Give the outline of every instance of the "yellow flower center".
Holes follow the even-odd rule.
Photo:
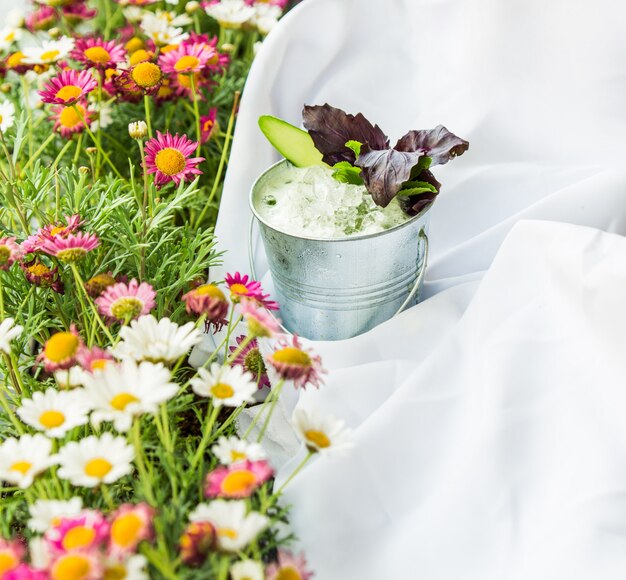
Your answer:
[[[54,410],[43,411],[39,418],[39,421],[42,426],[47,429],[51,429],[60,426],[64,424],[66,419],[64,414],[58,411]]]
[[[4,116],[0,115],[0,125],[3,121],[3,117]]]
[[[46,343],[44,353],[45,358],[53,363],[60,363],[74,356],[79,348],[80,343],[79,338],[70,332],[58,332],[51,337]]]
[[[195,293],[200,296],[207,295],[218,300],[225,301],[226,299],[224,294],[218,287],[213,284],[204,284],[195,289]]]
[[[137,298],[131,297],[124,297],[116,300],[111,306],[111,312],[114,317],[120,320],[130,320],[135,318],[143,311],[143,302]]]
[[[155,158],[155,164],[160,171],[166,175],[170,176],[175,175],[183,171],[186,165],[186,161],[184,155],[179,150],[169,147],[167,147],[158,152]]]
[[[45,52],[41,54],[41,57],[40,57],[42,61],[52,61],[56,59],[60,54],[60,51],[56,50],[51,50]]]
[[[92,62],[103,65],[108,63],[111,59],[111,55],[107,50],[100,46],[94,46],[86,49],[84,52],[85,57]]]
[[[25,55],[20,51],[19,51],[12,54],[8,57],[6,62],[8,68],[14,68],[20,65],[21,65],[22,61],[23,60]]]
[[[96,478],[101,479],[104,477],[112,470],[113,466],[109,461],[103,458],[98,457],[91,460],[86,463],[84,470],[87,476]]]
[[[21,473],[22,475],[26,475],[32,467],[32,463],[25,461],[19,461],[12,464],[9,471],[15,471]]]
[[[221,399],[226,399],[232,397],[236,391],[230,385],[223,383],[216,383],[210,390],[211,394],[215,397]]]
[[[141,62],[132,69],[131,76],[135,83],[141,87],[146,88],[153,88],[160,83],[163,75],[161,69],[156,64],[149,62]]]
[[[12,552],[6,551],[0,553],[0,577],[5,573],[17,567],[19,561]]]
[[[115,410],[120,411],[124,411],[127,406],[132,403],[139,402],[138,398],[129,393],[121,393],[116,395],[111,399],[110,404]]]
[[[229,473],[224,479],[221,484],[221,489],[223,493],[230,496],[245,493],[249,493],[257,483],[257,477],[253,472],[246,470],[240,470]]]
[[[207,119],[204,123],[202,127],[203,132],[208,132],[214,127],[215,123],[212,119]]]
[[[179,84],[185,88],[190,89],[192,88],[191,79],[194,78],[194,85],[197,89],[198,86],[199,74],[200,73],[196,72],[192,74],[177,74],[177,80]]]
[[[143,40],[137,37],[132,37],[125,45],[126,50],[131,54],[145,47]]]
[[[231,450],[231,461],[234,462],[241,461],[247,459],[247,455],[244,453],[235,450]]]
[[[186,71],[190,72],[196,68],[200,65],[200,59],[195,56],[189,55],[185,55],[178,59],[173,68],[178,72],[182,72]]]
[[[51,573],[51,580],[83,580],[90,576],[92,569],[91,564],[88,558],[84,556],[76,554],[62,556],[54,563]]]
[[[142,62],[148,61],[152,57],[152,53],[143,49],[139,49],[133,52],[129,60],[131,66],[137,65]]]
[[[116,518],[111,527],[111,540],[118,546],[125,548],[131,547],[138,541],[138,537],[142,530],[143,526],[143,521],[136,513],[130,512]]]
[[[86,249],[77,247],[78,248],[70,248],[62,250],[57,253],[57,258],[62,261],[69,263],[78,261],[86,255],[87,251]]]
[[[105,568],[104,575],[104,580],[123,580],[127,578],[127,570],[125,566],[121,564],[114,564]]]
[[[4,38],[4,40],[8,42],[12,42],[15,38],[15,32],[11,31],[13,32],[8,33]]]
[[[161,53],[165,54],[172,51],[177,49],[180,45],[177,45],[170,44],[163,46],[161,49]]]
[[[91,371],[99,370],[103,370],[107,365],[110,361],[107,359],[97,359],[93,361],[92,360],[90,367],[91,367]]]
[[[11,255],[11,250],[5,245],[0,245],[0,265],[4,265],[8,262]],[[0,123],[2,122],[1,115],[0,117]]]
[[[276,576],[276,580],[301,580],[302,578],[301,574],[294,568],[290,566],[282,567],[278,572]]]
[[[83,526],[76,526],[68,531],[63,538],[62,545],[65,550],[70,550],[88,547],[93,543],[96,537],[95,529]]]
[[[66,102],[74,100],[79,97],[82,93],[82,89],[80,87],[73,85],[66,85],[59,90],[56,94],[56,98],[60,99]],[[62,227],[58,229],[63,229]]]
[[[246,286],[242,284],[232,284],[230,287],[231,295],[235,295],[244,296],[248,294],[248,290]]]
[[[317,430],[309,430],[304,433],[305,437],[308,441],[312,443],[318,448],[327,448],[331,446],[331,441],[325,433],[321,431]]]
[[[59,121],[60,125],[64,127],[69,129],[73,129],[83,124],[80,117],[85,118],[85,108],[81,105],[74,105],[78,110],[78,114],[74,109],[74,107],[65,107],[61,112],[59,116]]]
[[[67,229],[67,226],[56,226],[50,230],[50,235],[54,237],[55,236],[63,232]],[[74,98],[79,95],[81,91],[78,87],[74,87],[69,85],[59,91],[56,96],[60,98],[65,98],[59,94],[65,89],[70,88],[74,88],[79,90],[78,94],[71,95],[70,98]],[[66,98],[65,100],[70,100]]]
[[[220,537],[226,537],[230,539],[237,539],[238,535],[239,535],[237,531],[235,529],[231,528],[218,528],[217,531],[217,535]]]
[[[272,356],[275,361],[288,364],[296,365],[302,367],[311,367],[311,358],[307,353],[300,349],[293,347],[285,347],[275,352]]]
[[[47,275],[52,271],[45,264],[41,263],[36,263],[26,269],[29,273],[35,276],[43,276]]]

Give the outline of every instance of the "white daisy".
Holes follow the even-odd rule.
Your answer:
[[[28,5],[23,5],[18,7],[14,7],[5,14],[5,24],[10,27],[23,27],[25,14],[27,13],[29,8]]]
[[[133,359],[137,361],[143,361],[170,363],[175,361],[190,351],[192,347],[199,343],[202,339],[202,332],[196,328],[194,323],[190,322],[182,326],[177,325],[168,318],[157,319],[152,315],[147,315],[132,321],[129,326],[122,327],[119,334],[121,340],[113,350],[113,354],[119,359]]]
[[[10,342],[22,334],[23,327],[19,325],[15,325],[14,318],[5,318],[0,325],[0,351],[6,354],[10,354],[11,351]],[[14,114],[14,108],[13,103],[8,102],[0,103],[0,130],[5,131],[7,127],[5,129],[5,114],[7,119],[10,117],[3,110],[5,105],[9,105],[11,110],[11,116]],[[13,119],[11,118],[11,125]]]
[[[21,61],[25,64],[39,65],[48,64],[52,64],[67,57],[74,47],[74,39],[64,36],[56,40],[44,40],[41,47],[27,47],[23,49],[24,59]]]
[[[23,489],[29,487],[33,482],[35,476],[56,463],[55,457],[51,455],[52,447],[52,441],[41,434],[23,435],[18,439],[14,438],[5,439],[0,446],[0,479],[14,484]]]
[[[144,9],[143,9],[138,6],[132,5],[123,8],[123,13],[127,21],[131,23],[136,23],[141,21],[145,13]]]
[[[198,522],[207,521],[213,524],[216,530],[218,549],[229,552],[237,552],[244,549],[251,542],[269,525],[270,521],[266,516],[254,511],[247,513],[247,506],[244,500],[233,500],[229,501],[217,499],[208,504],[204,503],[199,504],[189,517],[191,522]]]
[[[258,30],[261,34],[266,35],[272,30],[277,23],[282,13],[281,7],[275,5],[262,3],[256,3],[254,6],[255,13],[251,20],[251,24],[257,27]]]
[[[12,43],[20,40],[22,36],[22,29],[12,26],[4,26],[0,31],[0,50],[4,51],[9,49]]]
[[[254,395],[258,389],[257,385],[250,373],[244,371],[241,366],[227,367],[214,362],[209,370],[202,368],[198,369],[198,375],[191,380],[191,385],[194,392],[200,396],[211,397],[214,406],[237,407],[246,402],[252,402]]]
[[[298,436],[305,444],[308,450],[312,452],[322,452],[324,453],[345,450],[353,446],[352,432],[345,425],[344,421],[338,420],[333,417],[322,415],[319,411],[315,410],[308,411],[303,409],[298,409],[293,412],[292,423]]]
[[[43,533],[58,523],[60,518],[67,518],[76,516],[82,511],[82,500],[79,496],[66,501],[60,500],[47,500],[39,499],[29,506],[29,512],[31,517],[27,523],[28,527],[33,531]]]
[[[249,443],[234,436],[229,437],[221,436],[216,444],[211,449],[222,465],[229,465],[243,461],[256,461],[266,459],[267,455],[265,451],[261,445],[257,443]]]
[[[175,13],[175,12],[157,9],[153,16],[163,21],[167,26],[176,27],[182,27],[189,26],[194,21],[186,14],[179,14]]]
[[[222,0],[217,4],[211,4],[205,8],[206,13],[217,21],[224,28],[241,28],[242,25],[254,17],[255,11],[254,7],[250,6],[243,0]]]
[[[76,365],[68,369],[62,369],[54,371],[53,375],[60,388],[65,389],[73,389],[82,386],[85,372],[80,366]]]
[[[51,548],[46,540],[40,536],[33,536],[28,544],[28,550],[32,567],[38,570],[45,570],[49,565],[52,557]]]
[[[143,413],[157,413],[158,405],[170,399],[177,393],[179,386],[170,381],[171,375],[169,370],[161,364],[146,362],[138,363],[132,360],[127,360],[117,364],[110,364],[95,374],[84,373],[85,396],[93,409],[92,421],[96,426],[105,421],[112,421],[117,431],[124,432],[130,429],[134,417]]]
[[[110,557],[104,561],[104,578],[118,578],[126,580],[149,580],[149,576],[146,570],[147,564],[147,560],[142,554],[133,554],[128,557],[120,556],[120,558]]]
[[[117,437],[107,432],[100,437],[92,436],[83,439],[77,442],[68,442],[59,452],[57,457],[60,467],[57,472],[60,478],[69,480],[74,486],[94,487],[102,483],[109,484],[132,472],[133,468],[134,450],[123,437]]]
[[[158,45],[162,46],[170,44],[174,45],[179,44],[190,37],[188,33],[183,32],[183,29],[172,25],[165,19],[159,17],[155,14],[150,12],[146,12],[143,17],[140,26],[144,33],[154,41]]]
[[[264,580],[265,577],[264,572],[264,568],[261,563],[251,560],[243,560],[232,565],[230,569],[230,574],[231,580]]]
[[[48,437],[58,438],[62,437],[69,431],[77,426],[86,424],[88,420],[88,408],[81,390],[65,391],[59,391],[53,388],[49,388],[44,392],[34,392],[31,399],[22,399],[22,405],[17,409],[17,413],[23,422],[40,431],[44,431]]]

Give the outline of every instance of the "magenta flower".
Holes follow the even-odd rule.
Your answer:
[[[209,552],[213,549],[216,542],[216,530],[212,523],[204,520],[199,522],[192,522],[187,525],[179,541],[180,553],[182,561],[189,566],[196,566],[202,564],[206,558]]]
[[[266,569],[266,580],[279,580],[282,578],[291,578],[303,580],[309,580],[314,576],[313,572],[307,570],[307,563],[303,554],[297,555],[285,550],[278,550],[277,562],[268,565]]]
[[[240,311],[247,323],[249,333],[256,337],[265,337],[269,338],[282,333],[278,322],[271,314],[263,309],[253,300],[242,300],[240,303]]]
[[[201,143],[203,144],[209,141],[218,130],[219,128],[217,122],[217,108],[211,108],[208,115],[200,117],[201,139]]]
[[[69,69],[61,71],[58,76],[52,78],[39,94],[43,102],[68,106],[78,102],[97,87],[97,82],[89,71],[78,71]]]
[[[207,323],[218,329],[227,323],[226,317],[229,310],[229,304],[223,292],[214,284],[203,284],[193,289],[182,296],[182,300],[185,302],[187,312],[199,315],[205,315]]]
[[[86,371],[92,373],[95,371],[104,369],[109,362],[114,361],[114,357],[107,351],[96,346],[94,346],[90,349],[85,347],[79,350],[76,357],[76,362]]]
[[[94,67],[103,70],[107,68],[116,68],[117,63],[124,61],[126,57],[126,51],[123,46],[118,44],[114,41],[106,41],[100,38],[93,37],[91,38],[79,38],[76,40],[75,47],[70,54],[71,58],[89,67]]]
[[[161,186],[172,181],[177,185],[182,181],[191,179],[193,175],[203,174],[196,166],[203,161],[204,157],[190,157],[196,150],[198,143],[191,140],[184,135],[172,135],[168,133],[163,134],[157,131],[157,137],[148,141],[145,146],[146,158],[146,170],[148,174],[155,174],[155,185]]]
[[[267,374],[267,370],[259,348],[256,337],[245,346],[232,362],[232,365],[239,365],[252,374],[260,389],[266,386],[270,387],[270,382]],[[231,353],[236,351],[246,336],[242,335],[236,338],[237,346],[230,346],[229,349]]]
[[[80,215],[76,214],[70,216],[65,215],[66,225],[59,222],[51,224],[39,229],[36,233],[28,237],[21,245],[22,249],[26,254],[41,251],[43,241],[48,238],[65,237],[69,234],[76,232],[84,222],[81,219]]]
[[[140,542],[145,541],[150,541],[154,536],[154,531],[152,522],[156,513],[155,509],[145,503],[137,504],[123,504],[110,516],[109,520],[111,525],[110,530],[109,545],[108,552],[113,554],[134,553]]]
[[[20,565],[22,560],[25,556],[26,550],[23,544],[17,540],[6,540],[0,537],[0,561],[2,561],[3,566],[2,571],[5,575],[2,576],[3,580],[6,576],[6,574],[17,569]]]
[[[233,275],[227,274],[225,278],[225,282],[231,293],[231,299],[234,303],[238,303],[242,299],[252,300],[268,310],[278,310],[280,306],[274,301],[268,300],[270,294],[264,294],[260,283],[251,279],[246,275],[242,276],[238,271]]]
[[[77,550],[88,551],[100,547],[108,538],[110,525],[100,512],[95,510],[85,510],[77,516],[61,518],[60,522],[45,533],[44,538],[52,550],[56,552],[67,552]]]
[[[296,388],[300,387],[304,388],[309,384],[319,388],[322,383],[321,375],[327,372],[322,367],[321,357],[315,355],[309,350],[305,350],[298,337],[294,335],[291,340],[284,338],[279,342],[278,347],[267,359],[281,377],[285,380],[292,380]]]
[[[24,251],[15,241],[15,237],[10,237],[8,238],[0,238],[0,270],[8,270],[14,262],[22,258]]]
[[[86,101],[82,101],[71,106],[58,105],[52,108],[53,115],[49,118],[54,121],[53,129],[58,132],[65,138],[70,139],[73,134],[83,132],[86,123],[89,127],[97,114],[89,109]]]
[[[49,580],[48,574],[45,570],[35,569],[26,564],[21,564],[16,567],[4,573],[1,580]]]
[[[62,7],[63,16],[71,23],[75,25],[81,22],[94,18],[97,14],[97,10],[88,8],[85,0],[81,0]]]
[[[161,55],[158,62],[164,72],[171,74],[190,74],[202,71],[209,62],[217,60],[217,51],[212,47],[203,43],[188,44],[184,43],[177,48]]]
[[[132,279],[128,284],[121,282],[108,287],[98,299],[94,300],[100,313],[112,321],[118,321],[126,323],[142,315],[148,314],[156,305],[155,297],[156,293],[151,285],[145,282],[139,283],[136,279]]]
[[[214,498],[240,499],[250,497],[252,493],[272,477],[274,471],[266,461],[246,461],[227,466],[219,466],[208,474],[206,478],[205,497]]]
[[[59,275],[58,268],[50,268],[38,258],[34,258],[27,262],[20,262],[20,266],[28,282],[37,286],[45,288],[50,288],[56,292],[62,294],[64,293],[64,287]]]
[[[58,236],[46,238],[41,242],[41,250],[46,254],[57,257],[61,262],[73,263],[78,261],[85,257],[86,254],[100,245],[97,235],[80,232],[76,234],[69,234],[65,237]]]
[[[63,331],[53,334],[46,342],[42,351],[37,358],[37,362],[43,362],[46,372],[52,372],[56,370],[67,369],[73,366],[76,362],[77,356],[83,348],[83,343],[75,327],[72,325],[69,331]]]

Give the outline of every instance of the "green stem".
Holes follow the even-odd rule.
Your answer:
[[[143,455],[143,449],[140,432],[140,421],[137,417],[134,421],[132,428],[132,437],[135,450],[137,468],[139,473],[141,483],[147,500],[152,506],[156,506],[157,504],[150,485],[150,480],[147,472]]]
[[[101,486],[100,484],[100,489],[102,496],[104,499],[107,506],[111,512],[115,510],[115,506],[114,502],[106,485],[102,484]]]
[[[276,405],[279,400],[280,394],[284,384],[284,381],[281,380],[279,383],[272,391],[276,391],[270,406],[269,411],[257,438],[257,442],[261,442],[266,432],[275,409]]]
[[[195,73],[191,73],[190,78],[192,92],[193,98],[193,103],[195,120],[196,128],[197,144],[196,155],[200,149],[201,145],[201,127],[199,111],[198,98],[196,83]]]
[[[19,434],[24,434],[24,429],[22,425],[18,420],[15,414],[10,407],[6,399],[5,395],[4,388],[0,388],[0,404]]]
[[[308,454],[306,456],[302,461],[283,484],[273,495],[273,497],[278,498],[282,493],[287,486],[300,472],[305,466],[314,454],[314,452],[309,450]]]
[[[57,156],[51,167],[52,170],[55,170],[58,165],[63,158],[73,142],[69,139]]]
[[[271,389],[269,394],[263,402],[259,411],[255,416],[245,432],[242,439],[247,439],[254,427],[257,423],[263,414],[268,405],[274,400],[277,391],[281,389],[285,379],[281,379],[277,385]]]
[[[82,148],[82,144],[84,135],[83,133],[80,133],[77,140],[77,144],[75,154],[73,160],[73,165],[77,165],[78,161],[79,161],[80,153]]]
[[[51,133],[48,137],[44,142],[37,150],[22,169],[22,171],[26,171],[38,158],[41,154],[51,142],[55,139],[56,135],[55,133]]]
[[[144,97],[144,105],[146,121],[148,131],[148,135],[151,140],[153,136],[152,131],[150,111],[150,97],[146,94]]]
[[[214,406],[210,413],[208,413],[206,422],[203,431],[203,436],[197,451],[192,461],[190,468],[191,471],[195,470],[198,464],[203,457],[207,445],[210,439],[212,428],[218,416],[220,408],[219,406]]]

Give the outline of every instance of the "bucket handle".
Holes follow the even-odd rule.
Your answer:
[[[421,229],[419,235],[420,242],[424,249],[422,264],[412,288],[409,294],[405,300],[392,317],[394,318],[405,310],[417,293],[425,275],[429,250],[429,239],[424,229]],[[257,280],[254,256],[253,239],[253,230],[256,216],[252,215],[249,223],[248,240],[248,251],[250,272],[253,279]],[[273,314],[268,312],[286,334],[291,334]],[[418,252],[419,256],[423,252]]]

